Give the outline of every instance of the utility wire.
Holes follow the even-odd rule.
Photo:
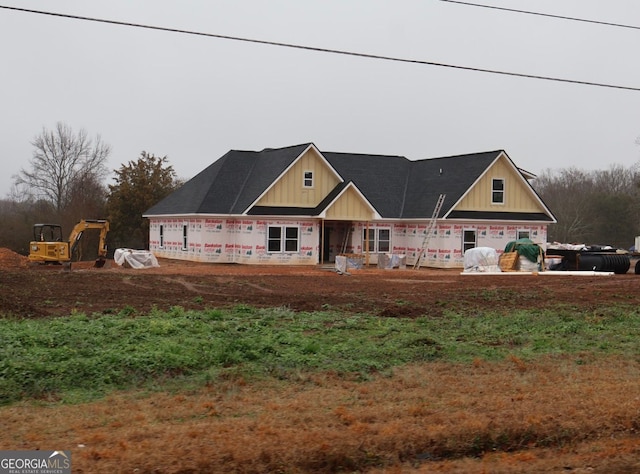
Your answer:
[[[372,54],[287,43],[216,34],[142,24],[58,13],[0,5],[1,9],[86,21],[153,30],[222,39],[243,42],[325,53],[342,55],[394,62],[424,65],[508,76],[590,86],[640,92],[640,87],[635,87],[562,78],[489,69],[404,58]]]
[[[529,11],[489,5],[479,4],[470,2],[454,0],[438,0],[443,2],[475,7],[498,10],[516,13],[532,15],[565,20],[615,27],[640,30],[640,26],[629,25],[581,18],[572,17],[546,13]]]

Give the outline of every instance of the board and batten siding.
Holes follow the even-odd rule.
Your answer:
[[[326,212],[326,219],[333,220],[342,220],[365,221],[372,220],[374,217],[370,207],[352,187],[346,190]]]
[[[454,210],[460,211],[464,210],[505,212],[546,212],[529,188],[525,184],[522,178],[505,157],[501,156],[488,171],[475,185]],[[501,204],[492,204],[492,179],[504,179],[505,188],[504,192],[505,202]]]
[[[256,204],[260,206],[316,207],[340,181],[314,149],[309,148],[294,164]],[[309,188],[303,186],[303,178],[306,171],[313,171],[313,187]]]

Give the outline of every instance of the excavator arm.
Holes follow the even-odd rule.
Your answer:
[[[96,229],[100,230],[98,250],[98,258],[96,259],[95,266],[100,268],[105,264],[107,252],[106,237],[109,230],[109,222],[106,220],[96,220],[82,219],[73,228],[69,236],[69,240],[71,247],[70,255],[73,255],[85,231],[89,229]]]

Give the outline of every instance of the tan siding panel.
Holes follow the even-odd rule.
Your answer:
[[[326,217],[328,219],[341,220],[371,220],[373,216],[372,212],[367,204],[356,191],[350,188],[328,209]]]
[[[267,206],[316,207],[339,182],[337,178],[315,150],[309,149],[269,191],[260,200],[256,205]],[[307,188],[303,186],[304,171],[313,171],[313,188]]]
[[[537,201],[531,190],[524,184],[519,176],[509,163],[505,157],[501,157],[470,191],[454,210],[486,211],[501,212],[545,212],[544,209]],[[505,204],[492,204],[492,179],[505,179]]]

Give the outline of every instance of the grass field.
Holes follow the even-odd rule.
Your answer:
[[[587,312],[563,305],[554,310],[520,310],[506,315],[501,311],[466,314],[445,311],[440,317],[397,318],[333,312],[294,312],[284,308],[258,309],[241,305],[229,310],[186,311],[179,307],[140,315],[130,308],[115,314],[74,314],[62,318],[25,320],[9,316],[0,320],[0,414],[10,428],[0,435],[0,444],[12,449],[31,449],[35,446],[72,449],[77,472],[112,472],[115,465],[137,472],[533,472],[586,469],[615,469],[601,472],[631,472],[640,467],[637,432],[640,428],[640,312],[622,304]],[[556,466],[558,450],[565,452],[574,465]]]

